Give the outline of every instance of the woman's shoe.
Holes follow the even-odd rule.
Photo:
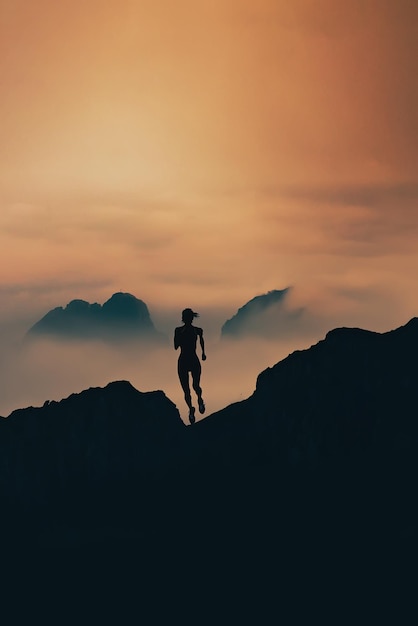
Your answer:
[[[196,408],[192,407],[189,412],[189,418],[190,424],[194,424],[195,422],[195,409]]]

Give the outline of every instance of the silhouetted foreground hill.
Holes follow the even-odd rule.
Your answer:
[[[227,407],[196,425],[195,431],[203,441],[211,440],[216,450],[218,445],[225,447],[227,440],[236,449],[238,437],[248,436],[248,453],[262,447],[262,459],[270,458],[293,467],[315,467],[331,462],[339,463],[343,459],[374,455],[416,455],[418,439],[418,318],[413,318],[408,324],[393,331],[381,334],[354,328],[341,328],[330,331],[324,340],[304,351],[297,351],[259,375],[254,394],[246,400]]]
[[[102,305],[96,303],[91,304],[83,300],[73,300],[65,307],[58,307],[50,311],[40,320],[31,327],[27,334],[28,338],[47,336],[64,339],[97,339],[115,341],[135,339],[157,341],[166,341],[166,337],[155,329],[146,304],[129,293],[118,292],[114,294]]]
[[[418,318],[395,331],[380,334],[358,329],[336,329],[308,350],[298,351],[259,375],[254,395],[188,427],[183,424],[175,406],[160,392],[140,393],[127,382],[115,382],[102,389],[91,389],[43,407],[18,410],[0,423],[1,491],[7,514],[3,516],[4,536],[30,537],[40,550],[75,568],[78,575],[99,577],[112,564],[127,585],[129,576],[142,577],[137,591],[143,600],[154,598],[153,611],[170,613],[188,589],[186,604],[198,596],[208,612],[228,609],[231,621],[247,617],[251,607],[259,623],[264,611],[277,620],[291,602],[294,614],[305,609],[311,618],[315,603],[337,601],[335,624],[350,605],[366,589],[366,601],[380,597],[385,586],[408,588],[408,572],[417,557],[418,399]]]

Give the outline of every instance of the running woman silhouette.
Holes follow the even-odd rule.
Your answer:
[[[178,375],[183,390],[186,403],[189,409],[189,419],[191,424],[195,424],[195,409],[192,404],[189,382],[189,371],[192,376],[192,382],[193,388],[197,396],[199,411],[202,415],[205,411],[205,404],[202,397],[202,390],[200,386],[201,364],[196,353],[196,345],[198,336],[202,352],[202,360],[205,362],[206,358],[203,335],[203,330],[192,325],[193,319],[200,315],[189,308],[182,310],[182,320],[184,325],[175,329],[174,338],[174,348],[177,350],[180,346],[180,354],[178,360]]]

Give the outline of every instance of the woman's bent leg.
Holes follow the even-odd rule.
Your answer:
[[[191,371],[193,384],[193,388],[197,396],[198,400],[199,409],[200,413],[204,413],[205,409],[205,405],[202,396],[202,390],[200,386],[201,368],[200,360],[196,359],[196,362],[193,367]]]
[[[182,367],[180,363],[178,365],[178,372],[180,383],[184,393],[184,397],[187,405],[191,410],[192,406],[191,395],[189,383],[189,374],[187,369]]]

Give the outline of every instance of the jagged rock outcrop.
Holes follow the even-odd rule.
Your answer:
[[[99,339],[107,341],[139,340],[143,341],[166,342],[166,337],[156,330],[152,320],[147,306],[143,301],[128,293],[119,292],[114,294],[102,305],[95,303],[91,304],[81,299],[72,300],[66,307],[57,307],[49,312],[29,329],[26,337],[32,339],[38,337],[47,336],[62,339]]]

